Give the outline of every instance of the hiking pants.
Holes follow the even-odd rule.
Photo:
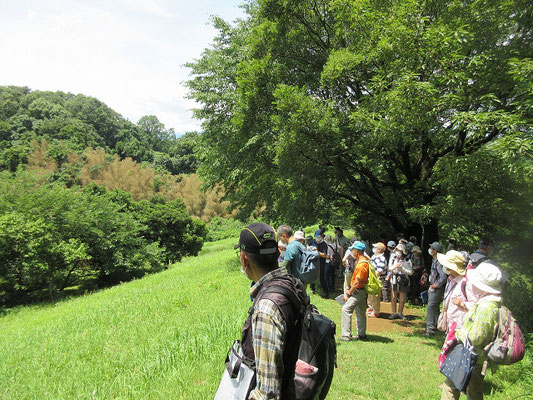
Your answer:
[[[484,377],[481,375],[483,363],[477,363],[474,369],[466,390],[467,400],[483,400],[483,394],[482,385]],[[460,396],[460,392],[447,377],[444,383],[443,382],[442,389],[441,400],[458,400]]]
[[[327,291],[330,293],[334,291],[335,289],[335,269],[331,263],[327,262],[326,261],[325,268],[325,279],[327,286]]]
[[[368,296],[364,288],[359,290],[351,296],[349,298],[341,310],[341,328],[342,336],[351,336],[352,328],[352,315],[355,310],[356,317],[357,336],[366,336],[366,318],[367,300]]]
[[[326,279],[326,263],[324,262],[325,263],[320,262],[319,278],[320,284],[322,291],[322,296],[329,295],[329,287],[328,283]]]
[[[438,319],[440,312],[440,303],[442,302],[444,295],[445,286],[443,285],[442,287],[438,288],[433,291],[428,290],[428,302],[427,307],[426,328],[426,332],[430,333],[434,333],[437,329],[437,325]]]
[[[379,314],[380,312],[380,295],[368,295],[368,303],[375,313],[375,314]]]
[[[381,275],[380,278],[381,281],[383,286],[382,287],[382,300],[385,302],[390,302],[390,296],[391,298],[390,289],[390,281],[386,280],[386,275]]]
[[[409,298],[411,300],[415,300],[419,299],[420,295],[420,289],[419,282],[422,272],[421,270],[417,270],[409,277],[410,281],[410,285]]]

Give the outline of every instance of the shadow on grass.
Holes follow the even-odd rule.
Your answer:
[[[364,343],[370,342],[379,343],[392,343],[395,341],[394,340],[388,337],[372,334],[367,334],[367,339],[365,340],[353,339],[352,341],[348,342],[344,342],[337,339],[336,344],[337,342],[337,346],[341,345],[345,343],[363,342]]]
[[[410,315],[405,315],[406,320],[398,319],[389,320],[393,323],[403,327],[415,328],[419,328],[425,326],[425,321],[420,316],[414,315],[408,314]],[[380,312],[379,319],[389,319],[391,314],[384,312]]]
[[[369,334],[368,333],[366,342],[373,342],[386,343],[390,343],[394,342],[394,340],[388,337],[381,336],[373,334]]]
[[[441,349],[444,342],[445,338],[445,333],[439,332],[427,337],[425,329],[416,329],[409,336],[422,338],[424,340],[420,343],[427,345],[435,347]]]

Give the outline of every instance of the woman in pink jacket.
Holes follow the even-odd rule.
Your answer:
[[[443,267],[443,271],[449,276],[445,288],[443,304],[443,312],[446,312],[447,320],[446,327],[439,326],[438,329],[448,331],[454,321],[457,323],[456,329],[457,328],[461,327],[466,311],[451,300],[462,297],[462,286],[465,281],[466,263],[465,257],[459,251],[451,250],[444,254],[438,253],[437,256],[438,260]]]

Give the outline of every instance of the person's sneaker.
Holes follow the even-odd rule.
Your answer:
[[[365,341],[368,339],[367,336],[368,335],[359,335],[354,339],[358,340]]]
[[[394,313],[390,315],[389,318],[391,320],[397,319],[398,318],[398,314],[396,313]]]
[[[371,312],[367,314],[369,318],[376,318],[380,315],[375,313],[375,312]]]
[[[337,340],[344,342],[348,342],[353,340],[353,337],[351,336],[342,336]]]
[[[406,318],[402,313],[399,313],[398,316],[398,318],[403,320],[407,320],[407,316]]]
[[[373,310],[370,308],[369,307],[366,311],[366,315],[371,315],[369,314],[373,313]]]

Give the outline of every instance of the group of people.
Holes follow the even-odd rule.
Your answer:
[[[478,249],[471,254],[453,249],[441,254],[436,246],[432,245],[431,249],[433,260],[431,268],[429,295],[427,310],[426,335],[434,335],[437,328],[447,333],[447,340],[451,337],[456,338],[463,343],[470,343],[474,348],[477,355],[477,361],[466,389],[467,399],[483,399],[482,383],[484,378],[483,367],[486,356],[484,349],[492,340],[494,336],[494,328],[498,321],[498,315],[502,300],[501,296],[502,286],[507,278],[500,268],[489,258],[494,245],[493,241],[489,238],[485,238],[479,241]],[[442,400],[459,399],[460,392],[448,377],[442,385]],[[440,312],[440,304],[444,304]]]
[[[256,364],[256,385],[249,395],[249,399],[283,399],[284,383],[294,371],[295,347],[287,344],[294,326],[294,315],[264,294],[271,285],[280,285],[291,289],[303,302],[306,295],[306,287],[298,278],[302,257],[307,247],[317,251],[320,258],[320,285],[323,297],[327,299],[335,289],[335,274],[344,273],[343,296],[344,303],[341,313],[341,341],[366,340],[366,317],[379,317],[381,299],[392,302],[390,319],[405,319],[403,312],[406,299],[410,296],[417,298],[425,287],[428,291],[426,335],[434,335],[437,329],[440,305],[443,301],[448,317],[446,330],[453,329],[460,341],[467,338],[480,351],[491,339],[501,300],[502,271],[488,259],[494,242],[486,238],[481,241],[478,250],[471,254],[452,249],[444,253],[442,244],[433,242],[428,249],[432,262],[429,271],[425,273],[422,252],[414,236],[406,240],[400,234],[396,241],[380,241],[371,245],[367,240],[347,239],[339,227],[335,227],[334,236],[326,235],[324,228],[319,228],[313,237],[306,237],[303,231],[293,232],[289,225],[280,225],[276,233],[268,224],[254,223],[242,230],[238,246],[242,273],[253,282],[250,293],[254,299],[254,305],[243,328],[243,352]],[[467,391],[468,399],[482,398],[481,383],[483,378],[479,364],[475,370]],[[380,296],[368,296],[365,288],[372,267],[384,285]],[[442,386],[442,399],[458,399],[460,392],[447,379]],[[357,335],[352,336],[352,315],[355,311]],[[313,285],[310,290],[317,291]]]

